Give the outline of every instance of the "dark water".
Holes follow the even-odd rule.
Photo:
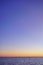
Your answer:
[[[24,57],[21,57],[23,58],[0,58],[0,65],[43,65],[43,58],[34,58],[30,57],[32,58],[26,57],[28,58]]]

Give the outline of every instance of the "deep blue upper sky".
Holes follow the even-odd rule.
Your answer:
[[[24,51],[27,50],[29,51],[26,51],[30,53],[30,51],[31,51],[35,52],[33,51],[36,50],[38,51],[36,52],[41,51],[42,54],[43,48],[43,1],[42,0],[38,1],[40,0],[24,0],[26,1],[22,0],[8,0],[10,1],[6,0],[0,0],[0,32],[1,30],[0,35],[0,41],[1,39],[0,43],[0,47],[1,53],[5,52],[9,50],[11,51],[11,50],[15,51],[13,50],[17,51],[18,49],[18,51],[22,50],[22,54],[24,49]]]

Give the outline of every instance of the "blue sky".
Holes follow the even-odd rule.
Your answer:
[[[19,54],[20,56],[20,53],[23,54],[28,53],[26,54],[30,54],[30,52],[32,56],[32,52],[34,55],[35,51],[34,53],[35,50],[37,55],[38,51],[40,55],[40,53],[43,54],[42,51],[43,53],[43,1],[42,0],[38,1],[40,0],[34,0],[36,1],[32,0],[34,1],[30,0],[32,1],[28,0],[23,1],[25,0],[21,1],[23,0],[19,1],[21,0],[16,1],[18,0],[15,0],[11,1],[13,0],[9,1],[11,0],[7,1],[8,0],[4,1],[6,0],[2,1],[4,0],[0,1],[0,7],[1,5],[0,10],[0,32],[1,30],[0,35],[0,41],[1,39],[0,44],[0,54],[1,52],[0,57],[2,55],[3,57],[3,53],[7,53],[5,52],[9,53],[10,50],[12,53],[12,55],[16,53],[18,56],[18,53],[15,52],[19,51]],[[22,53],[21,52],[22,51]]]

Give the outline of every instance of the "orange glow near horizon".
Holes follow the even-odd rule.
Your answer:
[[[30,52],[26,51],[20,51],[22,52],[18,51],[19,52],[15,51],[17,52],[11,51],[13,52],[9,51],[6,51],[2,52],[1,50],[0,54],[0,58],[1,56],[4,57],[14,57],[21,56],[19,57],[23,56],[21,57],[26,56],[34,56],[32,57],[37,56],[43,56],[43,53],[42,52],[38,52],[37,50],[37,52],[33,51],[28,51]]]

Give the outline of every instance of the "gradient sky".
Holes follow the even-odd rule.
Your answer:
[[[9,0],[0,0],[0,56],[43,56],[43,1],[41,0],[24,0],[26,1],[22,0],[11,0],[13,1]]]

